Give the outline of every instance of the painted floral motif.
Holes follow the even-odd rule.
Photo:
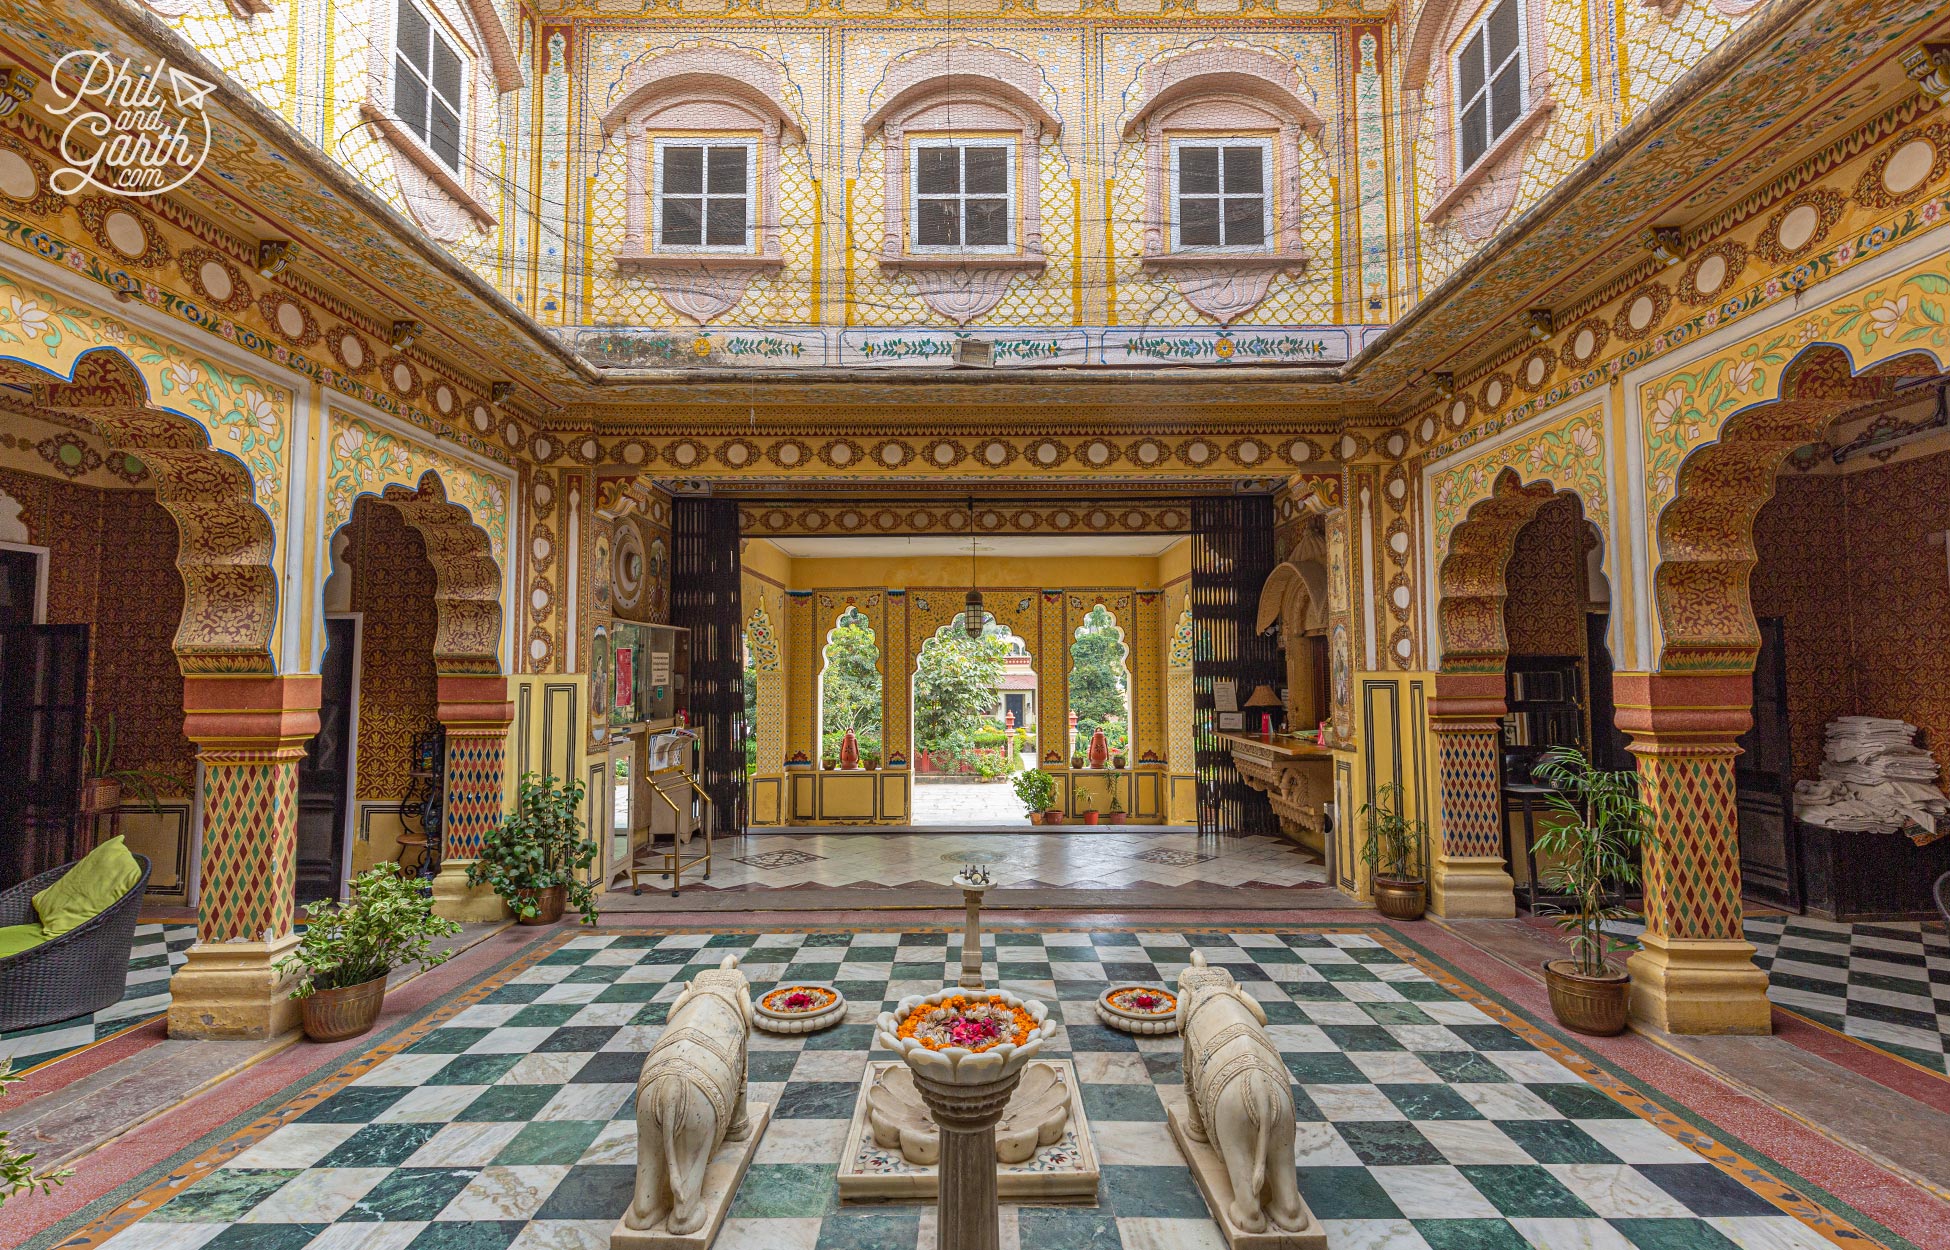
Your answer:
[[[1602,416],[1596,408],[1585,410],[1435,475],[1432,483],[1435,505],[1432,523],[1439,555],[1446,552],[1450,535],[1474,505],[1491,494],[1499,474],[1513,468],[1525,484],[1545,479],[1560,489],[1574,490],[1581,497],[1586,515],[1603,529],[1607,523],[1608,509]],[[1665,418],[1668,424],[1680,417],[1680,401],[1676,398]],[[1651,420],[1661,420],[1656,410]]]
[[[489,537],[491,550],[497,562],[502,559],[508,528],[505,488],[500,480],[442,451],[409,441],[357,418],[333,411],[328,474],[326,530],[333,533],[349,519],[358,495],[378,493],[391,484],[416,489],[424,473],[431,471],[439,475],[449,501],[466,508],[474,521]]]
[[[1945,297],[1950,295],[1950,278],[1939,272],[1940,262],[1926,262],[1912,272],[1831,305],[1815,316],[1781,325],[1695,366],[1648,383],[1640,391],[1648,417],[1644,432],[1650,546],[1656,552],[1658,517],[1676,495],[1678,471],[1689,453],[1719,438],[1728,419],[1741,409],[1778,398],[1782,376],[1797,354],[1815,341],[1833,343],[1847,352],[1856,371],[1905,352],[1928,348],[1943,360],[1950,341]]]
[[[205,428],[214,446],[239,458],[250,472],[255,500],[282,532],[291,395],[248,374],[236,372],[89,308],[71,305],[55,292],[27,287],[0,274],[0,353],[43,367],[60,376],[70,375],[79,356],[106,345],[124,353],[143,376],[154,405],[185,415]]]

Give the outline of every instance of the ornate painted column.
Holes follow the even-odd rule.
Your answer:
[[[168,1033],[178,1038],[263,1039],[297,1028],[300,1007],[271,965],[295,948],[294,919],[298,770],[306,742],[319,730],[320,678],[316,675],[269,676],[192,675],[185,679],[185,735],[196,744],[203,767],[203,822],[197,940],[171,981]]]
[[[1771,1033],[1766,974],[1752,964],[1754,947],[1744,939],[1734,778],[1737,738],[1751,726],[1751,675],[1618,673],[1613,680],[1618,726],[1632,738],[1628,749],[1637,757],[1641,794],[1654,812],[1656,841],[1643,857],[1646,930],[1641,951],[1630,958],[1632,1019],[1673,1033]]]
[[[507,732],[514,716],[506,678],[498,675],[443,675],[438,678],[437,716],[445,730],[446,746],[440,871],[433,884],[435,907],[440,916],[459,921],[495,921],[507,918],[506,906],[487,886],[471,887],[466,882],[466,867],[479,858],[485,832],[499,822],[505,810]]]
[[[1435,738],[1438,774],[1438,841],[1431,873],[1431,911],[1446,918],[1506,918],[1515,916],[1513,880],[1502,858],[1500,751],[1501,718],[1505,712],[1504,677],[1500,667],[1495,673],[1438,673],[1430,713],[1431,730]]]

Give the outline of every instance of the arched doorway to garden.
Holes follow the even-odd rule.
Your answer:
[[[830,770],[878,767],[882,757],[882,719],[883,681],[879,666],[880,650],[870,619],[855,606],[847,606],[828,633],[820,679],[820,768]],[[853,739],[852,749],[846,744],[849,732]]]
[[[1070,649],[1071,667],[1068,684],[1070,740],[1068,746],[1072,767],[1126,768],[1131,722],[1129,651],[1124,632],[1105,604],[1097,603],[1085,616],[1075,633]],[[1096,741],[1099,732],[1104,736],[1101,745]]]
[[[1027,817],[1009,782],[1038,761],[1038,682],[1028,644],[985,612],[979,632],[971,636],[966,613],[960,613],[921,644],[912,683],[915,778],[912,819],[915,825],[969,827],[1027,824]]]

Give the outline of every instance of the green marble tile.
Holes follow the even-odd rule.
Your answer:
[[[1081,1090],[1086,1115],[1092,1121],[1133,1121],[1163,1123],[1167,1117],[1155,1089],[1147,1085],[1082,1083]]]
[[[529,1122],[496,1155],[495,1162],[500,1165],[574,1165],[604,1127],[605,1121],[589,1120],[552,1120]]]
[[[198,1223],[231,1223],[237,1221],[289,1181],[299,1175],[304,1169],[234,1169],[224,1168],[212,1173],[160,1207],[148,1219],[169,1222]]]
[[[1408,1083],[1377,1086],[1411,1121],[1481,1119],[1483,1114],[1454,1090],[1445,1085]]]
[[[1365,1167],[1305,1167],[1298,1169],[1300,1190],[1314,1216],[1322,1220],[1399,1219],[1403,1214]]]
[[[733,1218],[816,1218],[838,1209],[837,1186],[837,1164],[772,1164],[754,1163],[749,1169],[736,1195],[729,1216]]]
[[[440,1130],[439,1122],[405,1122],[368,1124],[316,1163],[319,1168],[399,1167]]]
[[[525,1057],[519,1053],[498,1054],[457,1055],[424,1083],[428,1085],[494,1085]]]
[[[1099,1199],[1100,1206],[1107,1204],[1118,1217],[1178,1218],[1207,1218],[1208,1212],[1203,1199],[1188,1169],[1182,1166],[1103,1165]]]
[[[1414,1221],[1413,1226],[1432,1250],[1534,1250],[1533,1245],[1504,1219],[1436,1219]]]
[[[1612,1152],[1570,1120],[1523,1120],[1519,1121],[1499,1121],[1497,1126],[1540,1164],[1598,1163],[1615,1164],[1621,1162]]]
[[[1714,1227],[1702,1221],[1686,1219],[1613,1219],[1608,1223],[1640,1250],[1736,1250],[1736,1244]]]
[[[400,1168],[384,1178],[339,1218],[341,1222],[396,1222],[434,1219],[479,1173],[475,1168],[444,1167],[440,1168]]]
[[[1462,1165],[1457,1170],[1507,1218],[1591,1218],[1595,1215],[1581,1200],[1540,1165]]]
[[[843,1208],[827,1216],[821,1225],[814,1250],[916,1250],[920,1228],[920,1211],[912,1206],[904,1208]]]

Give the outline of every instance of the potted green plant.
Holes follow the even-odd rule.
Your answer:
[[[1611,1037],[1627,1027],[1630,983],[1626,969],[1609,956],[1632,947],[1604,932],[1603,922],[1630,914],[1612,900],[1611,890],[1638,883],[1638,852],[1654,843],[1652,811],[1639,795],[1635,772],[1598,770],[1576,749],[1558,748],[1542,759],[1532,775],[1552,789],[1546,801],[1555,818],[1537,837],[1536,850],[1552,862],[1539,875],[1543,887],[1570,900],[1557,911],[1555,923],[1568,935],[1571,958],[1546,961],[1543,971],[1554,1015],[1567,1029],[1588,1034]]]
[[[291,996],[301,1001],[305,1035],[315,1041],[337,1041],[367,1033],[373,1026],[382,1007],[388,973],[407,964],[431,967],[445,961],[451,952],[434,952],[431,941],[460,932],[460,925],[434,915],[431,900],[417,879],[404,876],[398,865],[387,860],[355,877],[350,901],[321,900],[306,907],[306,925],[297,948],[273,965],[280,974],[297,974]]]
[[[152,811],[161,811],[156,787],[175,781],[170,775],[157,770],[118,767],[115,760],[118,734],[115,717],[111,712],[100,723],[88,726],[85,736],[83,758],[84,779],[80,795],[79,813],[89,817],[110,813],[120,806],[125,791],[143,800]]]
[[[1127,822],[1127,814],[1121,803],[1120,787],[1113,785],[1110,791],[1108,808],[1104,818],[1110,825],[1121,825]]]
[[[1112,769],[1123,770],[1126,768],[1126,756],[1121,752],[1113,755],[1111,761]]]
[[[527,773],[519,781],[515,810],[485,834],[480,858],[467,868],[469,885],[489,884],[523,925],[551,924],[560,919],[567,904],[580,911],[583,924],[595,924],[594,890],[582,875],[594,860],[597,844],[586,836],[579,813],[585,789],[574,777],[562,782],[552,776]]]
[[[1083,823],[1087,825],[1095,825],[1099,823],[1099,813],[1096,809],[1095,800],[1087,794],[1079,794],[1077,802]]]
[[[1011,783],[1014,793],[1023,802],[1032,823],[1040,816],[1044,817],[1044,823],[1048,823],[1047,814],[1054,800],[1056,789],[1055,777],[1040,769],[1026,771],[1016,776]]]
[[[1367,827],[1361,856],[1368,868],[1377,909],[1384,915],[1401,920],[1418,920],[1425,912],[1427,896],[1426,883],[1420,871],[1422,850],[1429,836],[1426,820],[1404,816],[1406,797],[1397,783],[1385,783],[1376,788],[1372,799],[1357,812]]]

